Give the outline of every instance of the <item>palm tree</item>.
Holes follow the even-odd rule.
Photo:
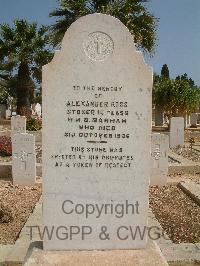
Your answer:
[[[9,73],[9,75],[1,75],[1,79],[5,81],[8,85],[11,82],[15,88],[16,92],[17,100],[17,114],[29,116],[30,114],[30,101],[33,96],[35,87],[37,83],[40,83],[41,79],[41,66],[47,63],[51,60],[52,56],[51,50],[48,41],[47,28],[43,26],[38,29],[37,24],[35,23],[29,23],[24,20],[14,20],[14,27],[11,27],[7,24],[0,24],[0,65],[1,73]]]
[[[77,19],[82,16],[93,13],[97,12],[111,15],[117,18],[123,22],[128,28],[130,32],[134,35],[134,39],[136,44],[138,48],[141,48],[145,51],[151,54],[154,52],[155,45],[156,39],[156,25],[158,20],[151,14],[147,10],[143,3],[149,0],[62,0],[58,9],[55,10],[50,13],[50,17],[57,17],[58,19],[55,24],[51,26],[51,30],[52,40],[55,46],[60,43],[66,31],[71,24]]]

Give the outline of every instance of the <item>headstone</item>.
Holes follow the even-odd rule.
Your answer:
[[[197,125],[197,116],[198,118],[197,113],[192,113],[190,116],[190,123],[192,127],[196,127]]]
[[[6,111],[6,119],[9,119],[11,116],[11,111],[12,110],[8,109]]]
[[[11,119],[11,137],[13,138],[14,135],[18,133],[26,133],[26,117],[17,115],[18,116],[12,116]]]
[[[197,113],[197,125],[199,125],[200,123],[200,113]]]
[[[36,174],[36,164],[35,143],[35,137],[32,135],[26,133],[22,133],[20,134],[15,134],[12,139],[12,169],[13,183],[18,185],[25,186],[30,186],[35,184]]]
[[[118,20],[110,16],[99,14],[93,14],[81,18],[71,25],[63,39],[61,51],[57,51],[52,62],[43,68],[43,194],[43,206],[44,224],[49,231],[54,230],[51,239],[45,236],[44,241],[44,250],[69,250],[76,249],[80,250],[107,249],[124,249],[145,248],[147,239],[147,234],[148,190],[150,175],[151,124],[152,102],[151,98],[152,88],[152,69],[144,63],[142,53],[135,50],[133,38],[126,27]],[[142,238],[137,233],[133,242],[132,234],[137,229],[144,233]]]
[[[164,116],[162,108],[156,107],[155,110],[155,126],[163,126]]]
[[[1,119],[5,119],[6,117],[6,104],[0,104],[0,117]]]
[[[191,115],[187,114],[187,126],[188,128],[191,124],[190,116]]]
[[[153,133],[152,136],[151,149],[152,167],[150,183],[152,185],[156,185],[161,186],[166,184],[167,183],[168,165],[168,160],[169,140],[169,136],[165,134],[155,133]]]
[[[31,106],[32,115],[35,116],[36,115],[36,111],[35,108],[36,104],[34,102]]]
[[[184,144],[184,118],[182,117],[172,117],[170,120],[170,148],[172,148],[180,145],[181,146],[185,145]]]
[[[187,113],[184,117],[184,127],[186,128],[190,127],[190,117]]]
[[[41,117],[42,111],[41,106],[38,102],[35,107],[36,114],[40,117]]]

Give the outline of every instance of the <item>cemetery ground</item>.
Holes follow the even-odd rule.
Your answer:
[[[152,212],[149,217],[150,225],[154,226],[158,226],[164,231],[167,236],[166,240],[160,238],[155,239],[170,265],[197,265],[200,251],[200,177],[199,166],[200,168],[199,156],[196,152],[200,146],[200,132],[195,132],[195,143],[192,150],[188,138],[188,130],[185,134],[185,143],[184,147],[178,147],[170,150],[169,168],[169,172],[166,186],[150,186],[150,208]],[[42,181],[40,177],[37,181],[36,185],[28,187],[14,186],[12,183],[12,178],[7,176],[0,176],[0,264],[3,263],[3,258],[7,261],[14,262],[14,265],[21,265],[24,259],[31,242],[30,238],[24,237],[27,225],[35,225],[37,220],[37,225],[41,226],[41,205],[39,201],[41,194]],[[194,192],[194,186],[185,191],[180,184],[184,182],[194,184],[199,187]],[[41,144],[39,141],[36,146],[37,162],[41,164]],[[12,156],[1,156],[0,160],[2,164],[7,163],[12,163]],[[9,127],[6,131],[9,136]]]
[[[13,186],[11,182],[1,182],[0,185],[0,244],[6,245],[7,244],[13,245],[17,239],[21,230],[26,222],[30,214],[33,210],[41,195],[41,186],[40,184],[30,187]]]

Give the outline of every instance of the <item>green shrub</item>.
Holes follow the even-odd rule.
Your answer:
[[[42,121],[38,119],[34,118],[30,118],[28,119],[27,120],[26,125],[26,129],[29,131],[36,131],[41,129],[42,127]]]

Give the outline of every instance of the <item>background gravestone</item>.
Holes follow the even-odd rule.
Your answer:
[[[7,108],[6,104],[0,104],[0,119],[5,119],[6,117],[6,106]]]
[[[35,142],[35,137],[32,135],[25,133],[21,133],[23,134],[15,134],[12,139],[12,171],[13,183],[19,185],[26,186],[33,185],[35,184],[36,176],[36,163]]]
[[[153,133],[152,136],[151,149],[152,167],[150,184],[152,185],[156,185],[161,186],[166,184],[167,183],[168,165],[168,160],[169,140],[169,136],[165,134],[155,133]]]
[[[9,119],[11,116],[11,111],[12,110],[8,109],[6,111],[6,119]]]
[[[192,113],[190,116],[190,122],[191,126],[196,127],[197,125],[197,116],[198,118],[197,113]]]
[[[13,138],[14,135],[18,133],[26,133],[26,117],[18,115],[16,116],[12,116],[11,119],[11,137]]]
[[[182,146],[184,145],[184,118],[182,117],[172,117],[170,120],[170,148],[173,148],[179,146],[179,145]]]
[[[118,20],[110,16],[99,14],[93,14],[79,19],[69,28],[63,40],[61,51],[57,51],[52,62],[43,68],[43,193],[43,204],[44,224],[49,230],[54,229],[51,240],[47,238],[44,239],[44,248],[50,250],[89,249],[124,249],[145,248],[147,239],[146,235],[141,238],[137,233],[135,240],[131,240],[131,230],[135,230],[138,225],[143,233],[147,224],[148,200],[148,190],[150,175],[150,167],[152,94],[152,69],[144,63],[142,54],[135,50],[133,38],[126,27]],[[94,213],[87,216],[85,210],[89,203],[91,213],[94,208]],[[102,207],[102,214],[98,218],[96,206]],[[120,209],[124,208],[125,214],[120,217]],[[109,237],[105,239],[104,231],[108,232]],[[85,229],[88,235],[83,234]]]
[[[35,107],[35,110],[38,116],[41,117],[42,113],[42,109],[40,104],[38,102]]]
[[[164,116],[163,109],[156,106],[155,109],[155,126],[163,126],[164,120]]]

